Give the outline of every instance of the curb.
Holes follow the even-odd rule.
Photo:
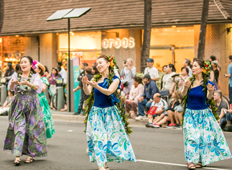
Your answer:
[[[72,121],[73,122],[83,122],[84,124],[85,116],[77,115],[63,114],[57,113],[59,114],[55,113],[52,113],[52,116],[54,120]],[[137,121],[133,119],[128,119],[128,123],[129,121],[130,125],[134,125],[143,126],[145,125],[146,122],[147,124],[147,120]]]

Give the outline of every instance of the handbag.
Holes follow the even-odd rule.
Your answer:
[[[169,90],[160,90],[159,92],[162,97],[165,97],[169,96]]]

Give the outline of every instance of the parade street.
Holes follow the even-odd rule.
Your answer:
[[[8,124],[7,117],[0,117],[0,149],[1,147],[0,156],[0,170],[15,170],[13,169],[22,170],[97,170],[98,168],[96,163],[90,163],[89,158],[86,152],[87,145],[86,142],[86,137],[84,132],[84,124],[80,122],[71,122],[59,120],[55,120],[55,128],[56,132],[52,139],[48,139],[48,156],[43,158],[35,158],[35,162],[31,164],[24,164],[25,156],[22,157],[22,161],[20,167],[15,167],[13,163],[14,157],[10,151],[2,151],[4,141]],[[140,126],[133,125],[133,133],[130,138],[136,157],[137,163],[127,162],[119,164],[115,163],[109,163],[110,170],[183,170],[187,170],[184,155],[184,147],[183,143],[182,130],[169,129],[163,128],[157,129],[147,128]],[[232,169],[232,159],[214,163],[202,169],[221,170],[227,170]],[[232,133],[224,133],[230,149],[232,149]]]

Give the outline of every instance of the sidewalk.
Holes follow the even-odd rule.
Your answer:
[[[73,116],[74,112],[63,112],[59,111],[51,110],[54,121],[55,120],[71,121],[76,122],[83,122],[84,124],[85,116],[81,115],[74,115]],[[145,123],[147,123],[147,120],[139,121],[135,121],[134,119],[130,119],[128,120],[130,124],[130,125],[143,126],[145,127]]]

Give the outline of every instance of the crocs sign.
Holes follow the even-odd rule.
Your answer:
[[[130,38],[126,38],[118,39],[120,38],[112,39],[106,39],[106,38],[102,40],[102,48],[107,49],[111,49],[113,47],[117,49],[120,49],[121,47],[126,49],[129,48],[134,48],[135,46],[135,39],[131,37]]]

